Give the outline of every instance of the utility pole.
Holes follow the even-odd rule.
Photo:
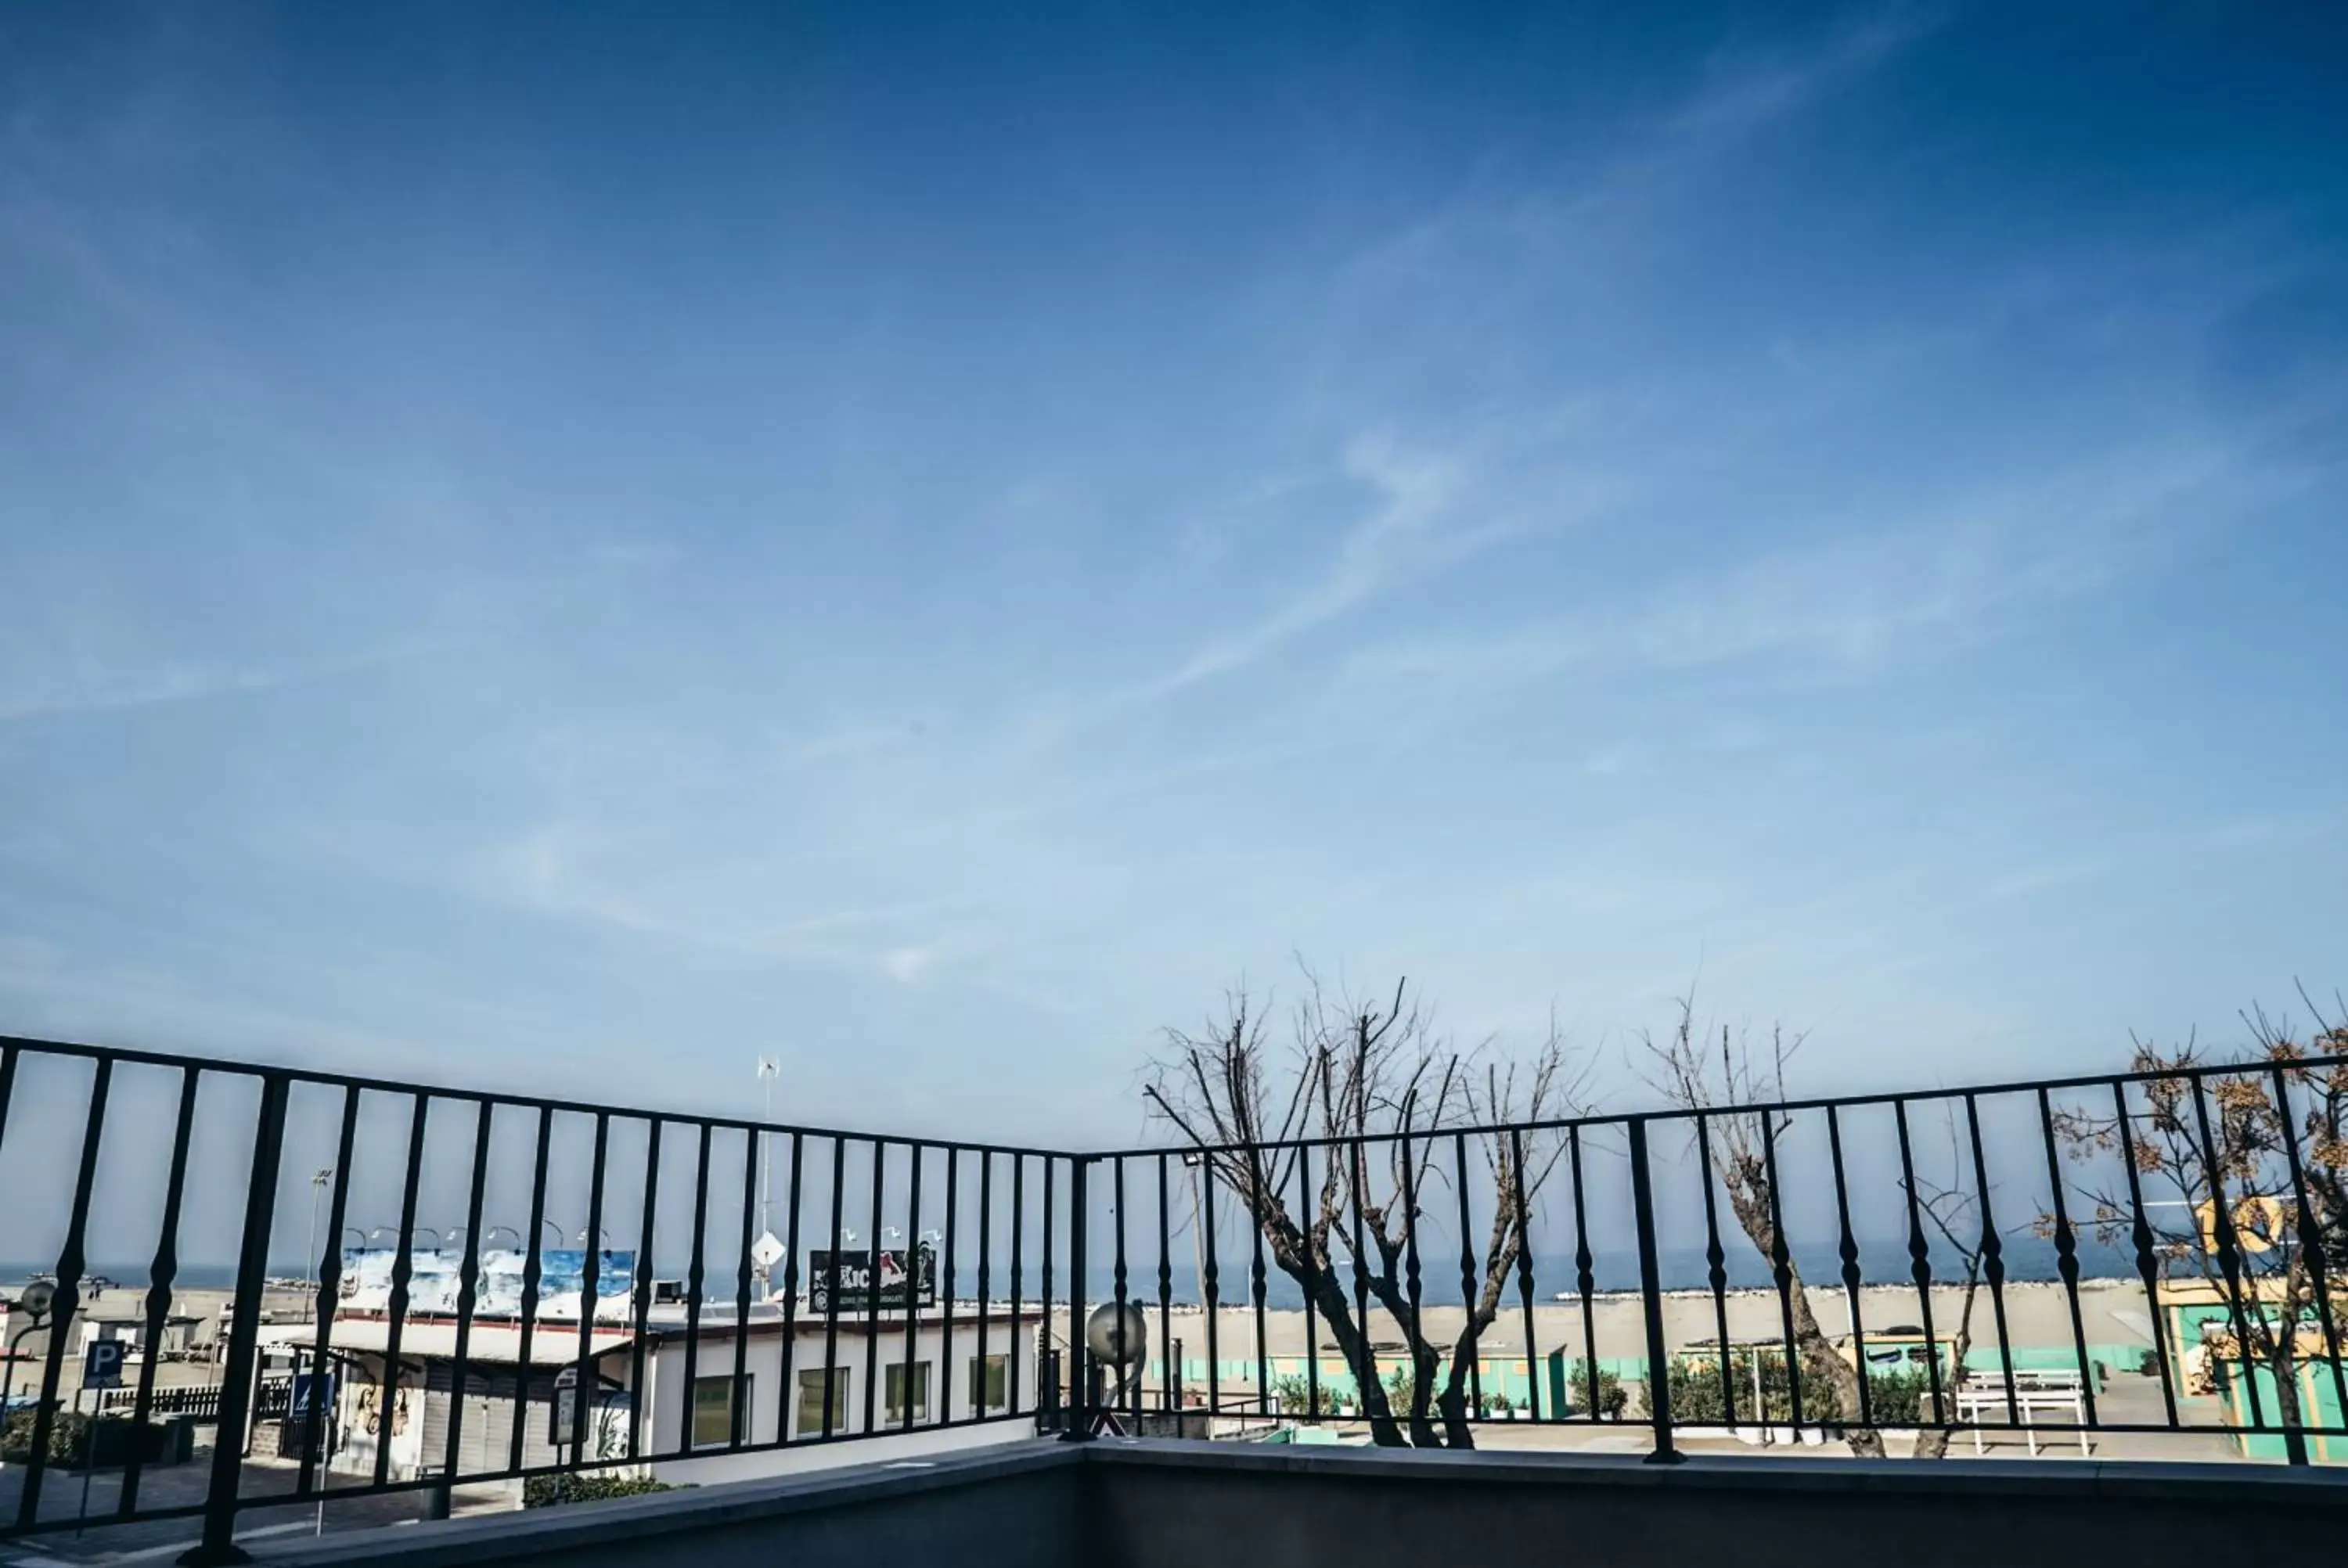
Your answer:
[[[317,1297],[319,1260],[315,1241],[319,1214],[319,1205],[327,1185],[335,1178],[335,1168],[328,1167],[317,1170],[311,1179],[314,1194],[310,1222],[310,1233],[306,1247],[305,1276],[312,1286],[311,1293],[312,1318],[315,1319],[318,1310]]]

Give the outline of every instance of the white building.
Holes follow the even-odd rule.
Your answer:
[[[520,1327],[511,1321],[476,1321],[466,1346],[459,1451],[448,1465],[448,1433],[458,1389],[455,1320],[442,1316],[411,1316],[401,1324],[398,1379],[387,1388],[383,1374],[390,1325],[380,1314],[338,1314],[331,1327],[334,1417],[329,1467],[337,1472],[371,1475],[388,1427],[387,1480],[497,1471],[512,1464],[518,1416],[523,1467],[550,1466],[572,1456],[575,1386],[591,1381],[594,1390],[583,1425],[589,1460],[640,1459],[634,1471],[664,1480],[703,1483],[998,1441],[1034,1432],[1027,1417],[1042,1399],[1042,1308],[990,1304],[982,1337],[974,1301],[922,1310],[909,1339],[904,1309],[882,1312],[874,1334],[860,1313],[830,1322],[799,1306],[788,1327],[780,1303],[756,1303],[738,1329],[733,1303],[705,1304],[696,1331],[681,1304],[655,1307],[639,1342],[631,1324],[598,1319],[582,1363],[577,1321],[539,1321],[530,1336],[524,1379]],[[265,1326],[263,1377],[312,1370],[316,1325]],[[298,1455],[299,1423],[289,1419],[287,1434],[261,1450]],[[829,1385],[829,1438],[896,1433],[850,1444],[826,1441],[826,1384]]]

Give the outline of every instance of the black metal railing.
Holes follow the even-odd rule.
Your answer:
[[[1313,1136],[1092,1153],[886,1136],[11,1038],[0,1040],[0,1168],[18,1252],[35,1229],[55,1292],[36,1349],[11,1314],[4,1536],[75,1526],[86,1490],[46,1483],[108,1451],[127,1456],[88,1512],[107,1521],[200,1521],[199,1560],[229,1561],[241,1517],[294,1503],[703,1460],[981,1425],[1263,1436],[1322,1422],[1388,1441],[1467,1444],[1512,1424],[1645,1430],[1658,1461],[1706,1437],[1874,1450],[1885,1431],[2038,1442],[2181,1432],[2294,1463],[2348,1457],[2336,1272],[2348,1256],[2348,1061],[2287,1059],[1944,1091],[1488,1123],[1335,1121]],[[219,1357],[197,1383],[144,1355],[112,1391],[81,1387],[119,1363],[77,1348],[71,1326],[97,1267],[121,1273],[133,1246],[147,1258],[142,1345],[203,1289],[220,1293]],[[208,1417],[215,1435],[205,1473],[165,1475],[143,1440],[57,1448],[85,1407],[136,1431],[169,1413]]]
[[[1832,1437],[1876,1452],[1886,1432],[2027,1443],[2199,1434],[2245,1457],[2348,1461],[2339,1274],[2348,1260],[2348,1058],[2284,1054],[2245,1064],[2174,1061],[2128,1073],[1910,1093],[1686,1106],[1664,1112],[1469,1125],[1368,1127],[1335,1096],[1323,1134],[1267,1143],[1196,1141],[1180,1153],[1191,1175],[1203,1366],[1178,1367],[1169,1208],[1157,1208],[1157,1367],[1113,1388],[1128,1424],[1179,1409],[1355,1425],[1387,1441],[1468,1443],[1488,1423],[1647,1425],[1653,1460],[1668,1463],[1693,1433],[1797,1446]],[[1232,1225],[1245,1225],[1246,1294],[1236,1323],[1220,1292],[1222,1251]],[[1267,1245],[1290,1299],[1289,1344],[1266,1348]],[[1088,1155],[1120,1191],[1129,1163],[1164,1169],[1164,1150]],[[1431,1261],[1457,1251],[1457,1293],[1437,1306]],[[1122,1209],[1114,1223],[1116,1305],[1128,1302]],[[1224,1349],[1234,1326],[1248,1337],[1246,1359]]]
[[[1027,1338],[1067,1339],[1049,1320],[1056,1237],[1027,1204],[1039,1175],[1046,1211],[1066,1153],[1010,1145],[883,1136],[14,1038],[0,1040],[0,1179],[11,1194],[10,1247],[46,1229],[40,1258],[55,1298],[30,1324],[23,1303],[8,1320],[9,1463],[0,1469],[0,1536],[173,1517],[201,1522],[197,1560],[231,1561],[240,1516],[273,1507],[484,1482],[737,1455],[920,1430],[1032,1421],[1043,1396],[1018,1377]],[[148,1256],[142,1345],[160,1345],[167,1317],[208,1287],[221,1297],[218,1363],[164,1373],[158,1356],[89,1358],[72,1329],[96,1263],[127,1274],[118,1253],[134,1245]],[[208,1419],[215,1433],[206,1474],[165,1473],[148,1441],[91,1438],[88,1458],[71,1450],[77,1417],[134,1431],[173,1414]],[[97,1493],[48,1482],[94,1458],[110,1482]],[[1008,1245],[1010,1303],[997,1302],[988,1259]],[[974,1303],[953,1271],[974,1243],[981,1262]],[[182,1264],[208,1250],[234,1261],[213,1277]],[[1041,1264],[1044,1296],[1021,1302],[1030,1262]],[[461,1214],[445,1234],[427,1221]]]

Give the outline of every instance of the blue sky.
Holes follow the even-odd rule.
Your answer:
[[[1881,1087],[2116,1064],[2131,1030],[2240,1037],[2234,1009],[2348,982],[2348,112],[2341,27],[2316,7],[1742,9],[882,9],[31,6],[0,18],[0,1028],[711,1109],[755,1105],[754,1055],[784,1059],[779,1112],[819,1122],[1083,1143],[1141,1131],[1135,1072],[1163,1024],[1195,1024],[1235,979],[1292,986],[1292,952],[1366,985],[1407,971],[1463,1037],[1529,1038],[1552,1010],[1598,1054],[1610,1103],[1645,1097],[1621,1049],[1701,968],[1707,1011],[1809,1030],[1799,1087]]]

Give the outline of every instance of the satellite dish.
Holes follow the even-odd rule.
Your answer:
[[[1087,1350],[1101,1363],[1123,1368],[1138,1366],[1148,1356],[1148,1332],[1146,1317],[1140,1307],[1128,1303],[1122,1310],[1113,1302],[1100,1305],[1087,1318],[1086,1335]],[[1120,1344],[1120,1320],[1123,1326]]]

